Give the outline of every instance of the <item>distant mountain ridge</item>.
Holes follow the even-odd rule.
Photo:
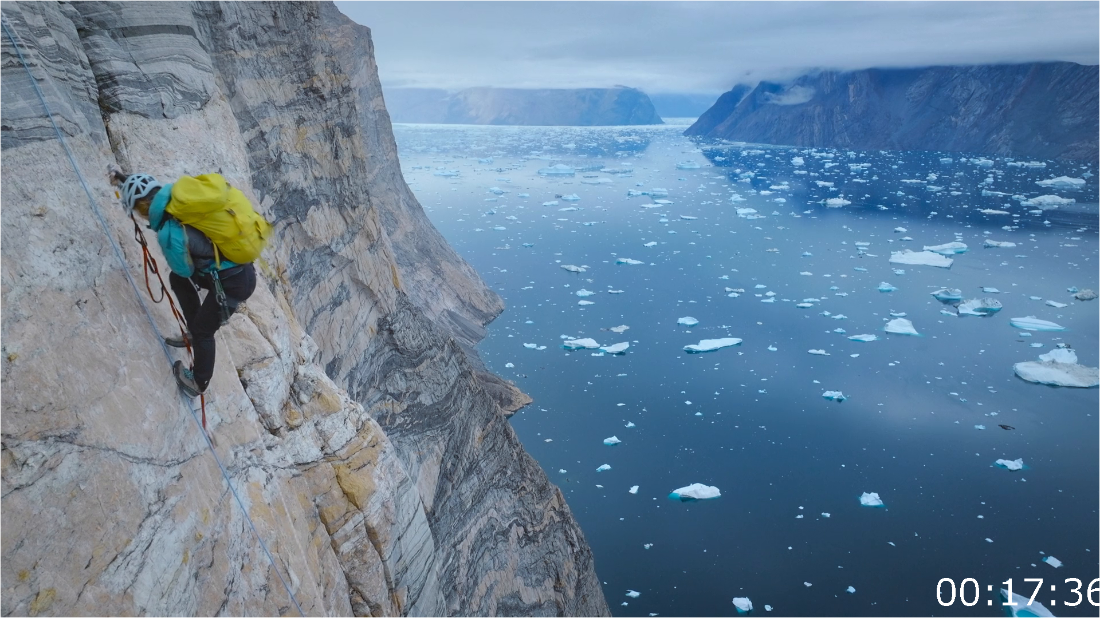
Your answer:
[[[750,91],[741,84],[721,97],[698,121],[686,130],[685,134],[743,141],[813,147],[912,150],[935,150],[1095,161],[1100,155],[1098,148],[1100,70],[1097,66],[1063,62],[1004,65],[944,66],[910,69],[870,69],[848,72],[826,71],[802,76],[787,84],[762,82]]]
[[[391,89],[383,92],[393,122],[462,124],[547,126],[645,125],[663,123],[648,96],[639,89],[618,86],[611,88],[557,89],[521,89],[477,87],[451,93],[440,89]]]

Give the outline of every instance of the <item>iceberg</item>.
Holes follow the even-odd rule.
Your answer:
[[[847,398],[842,392],[838,391],[825,391],[822,396],[826,399],[833,401],[841,402],[847,399]]]
[[[1100,385],[1100,369],[1088,367],[1078,364],[1075,352],[1068,348],[1057,348],[1039,356],[1039,362],[1029,361],[1014,364],[1014,371],[1016,375],[1025,381],[1056,386],[1083,388],[1091,388]]]
[[[739,345],[743,339],[735,338],[721,338],[719,339],[706,339],[702,340],[697,344],[686,345],[683,350],[690,353],[696,353],[709,352],[728,347]]]
[[[929,251],[943,255],[950,255],[963,253],[968,251],[968,246],[964,243],[955,241],[939,245],[923,247],[924,251]]]
[[[1010,325],[1021,330],[1050,332],[1057,331],[1064,331],[1066,328],[1055,323],[1035,318],[1033,315],[1026,317],[1010,318]]]
[[[609,446],[617,445],[622,442],[616,436],[612,436],[603,440],[603,444]]]
[[[1081,301],[1095,300],[1098,296],[1096,292],[1090,289],[1084,289],[1079,291],[1074,294],[1074,298]]]
[[[1051,556],[1047,556],[1042,559],[1043,563],[1044,562],[1055,568],[1060,568],[1063,563],[1055,557]]]
[[[539,169],[537,173],[544,176],[575,176],[575,168],[562,164],[557,164],[546,168]]]
[[[985,293],[1000,293],[999,289],[993,287],[983,286],[981,290]]]
[[[575,194],[569,194],[567,195],[555,196],[562,200],[569,201],[579,201],[580,199],[579,195]]]
[[[903,250],[898,252],[892,252],[889,262],[899,264],[932,266],[944,268],[950,268],[953,263],[953,260],[937,253],[926,251],[917,252],[909,250]]]
[[[698,324],[698,320],[692,317],[688,316],[686,317],[682,317],[677,320],[677,324],[690,327],[694,326]]]
[[[630,327],[626,325],[619,325],[621,326],[611,327],[609,330],[618,334],[622,333],[629,329]]]
[[[601,346],[593,339],[589,338],[583,338],[581,339],[571,339],[563,341],[562,346],[563,348],[571,350],[580,349],[596,349]]]
[[[633,598],[638,598],[640,595],[640,593],[636,591],[632,590],[628,590],[626,594],[626,596]]]
[[[597,472],[599,472],[606,471],[611,469],[611,466],[607,464],[603,464],[597,468]]]
[[[629,347],[629,342],[622,342],[611,345],[599,347],[601,350],[609,354],[624,354]]]
[[[1053,195],[1044,195],[1022,201],[1021,206],[1033,206],[1037,207],[1041,210],[1057,209],[1059,206],[1072,204],[1077,201],[1072,198],[1063,198]]]
[[[887,323],[884,330],[889,333],[904,335],[919,335],[919,334],[908,319],[904,318],[895,318]]]
[[[539,345],[532,343],[525,343],[522,345],[526,348],[531,349],[537,349]]]
[[[1084,178],[1074,178],[1065,176],[1038,181],[1034,184],[1047,188],[1062,189],[1077,189],[1082,188],[1085,184]]]
[[[896,287],[886,282],[881,282],[877,289],[880,292],[886,293],[896,291],[897,289]]]
[[[942,302],[958,302],[962,300],[962,290],[955,288],[951,289],[947,288],[942,288],[931,293],[936,299]]]
[[[559,267],[570,272],[577,273],[581,273],[586,272],[587,268],[573,265],[567,265],[562,265]]]
[[[1004,589],[1000,589],[1000,595],[1003,600],[1002,607],[1008,611],[1014,617],[1027,617],[1052,618],[1055,616],[1049,610],[1038,601],[1032,601],[1027,597],[1014,593]]]
[[[580,300],[579,302],[578,300],[578,305],[584,306],[596,304],[592,301]]]
[[[1023,459],[1010,460],[999,459],[994,462],[999,467],[1012,471],[1018,471],[1024,468]]]
[[[617,264],[636,265],[640,265],[645,262],[636,260],[629,258],[618,258],[616,261]]]
[[[595,294],[595,292],[589,291],[585,289],[581,289],[577,291],[576,290],[575,295],[581,297],[585,297],[590,296]]]
[[[1068,304],[1052,300],[1048,300],[1044,303],[1047,305],[1056,308],[1064,308],[1068,306]]]
[[[669,499],[679,500],[684,502],[696,500],[701,500],[717,498],[721,496],[719,488],[698,483],[693,483],[691,485],[677,489],[669,494]]]
[[[859,498],[861,505],[872,507],[883,507],[884,503],[876,492],[865,492]]]
[[[639,486],[636,485],[631,487],[628,491],[628,493],[633,494],[637,494],[638,490],[639,490]]]
[[[1012,248],[1016,247],[1016,243],[1007,241],[997,241],[989,239],[986,239],[982,245],[986,248]]]
[[[837,208],[846,206],[851,204],[851,202],[841,197],[831,198],[825,200],[825,205],[830,208]]]
[[[848,586],[846,590],[848,593],[853,594],[857,591],[856,590],[853,586]]]
[[[807,351],[809,354],[820,355],[831,355],[823,349],[811,349]]]
[[[1001,310],[1002,306],[1001,302],[994,299],[985,298],[983,299],[970,299],[963,302],[958,306],[958,315],[989,316]]]
[[[750,599],[746,597],[736,597],[732,599],[733,606],[734,605],[739,613],[747,613],[753,610],[753,606]],[[801,159],[799,159],[800,163],[801,165]]]
[[[859,342],[870,342],[875,341],[878,339],[877,335],[871,334],[860,334],[847,337],[849,340]]]

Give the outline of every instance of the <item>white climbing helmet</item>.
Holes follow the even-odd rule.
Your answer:
[[[132,210],[137,200],[148,195],[154,190],[162,186],[153,176],[146,174],[132,174],[127,177],[122,186],[122,199],[127,208],[127,211]]]

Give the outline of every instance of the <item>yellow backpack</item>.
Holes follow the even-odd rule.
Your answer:
[[[271,233],[271,225],[255,211],[246,196],[239,190],[229,185],[223,176],[215,173],[191,177],[181,177],[172,186],[170,200],[165,210],[182,223],[202,231],[215,245],[215,261],[220,265],[221,258],[218,254],[238,264],[246,264],[258,259]]]

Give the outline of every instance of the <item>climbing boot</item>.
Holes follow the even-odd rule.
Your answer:
[[[173,374],[181,390],[191,397],[197,397],[201,395],[203,391],[195,381],[192,371],[184,367],[181,361],[177,360],[173,365]]]
[[[164,343],[169,346],[177,348],[186,348],[191,339],[190,333],[185,333],[185,334],[178,336],[164,338]]]

